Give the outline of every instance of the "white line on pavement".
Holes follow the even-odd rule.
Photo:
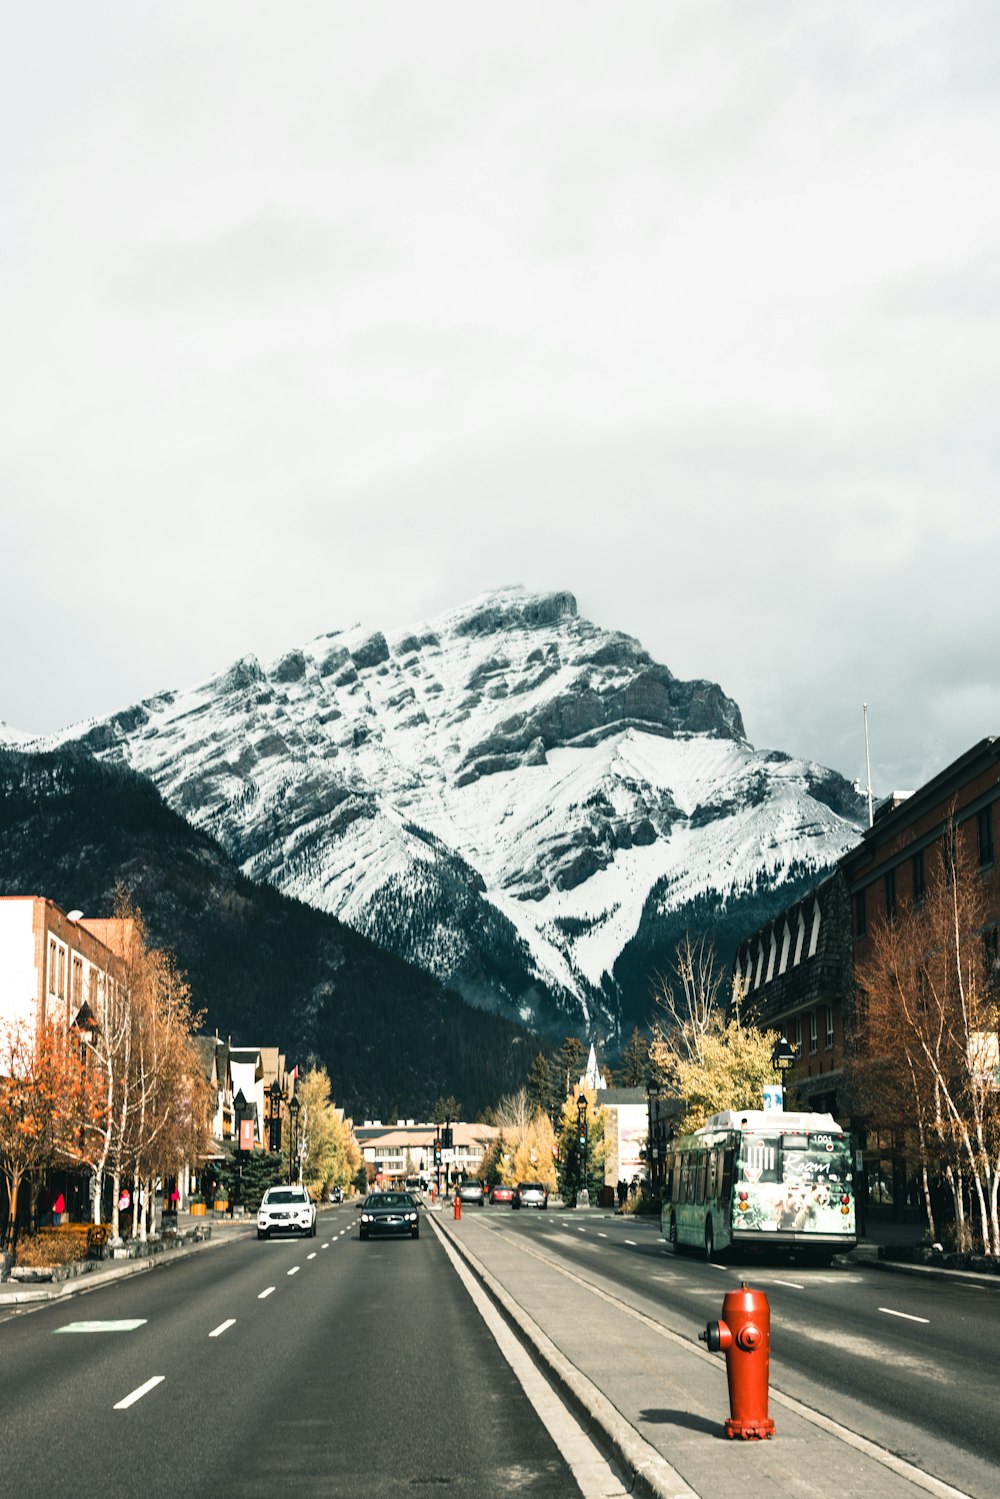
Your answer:
[[[929,1319],[924,1317],[917,1316],[885,1307],[878,1307],[879,1311],[889,1315],[919,1323],[929,1325]]]
[[[627,1239],[623,1243],[632,1247],[637,1247],[636,1241],[632,1241]]]
[[[125,1410],[142,1398],[164,1380],[165,1376],[154,1376],[113,1406],[114,1410]]]
[[[271,1295],[275,1291],[275,1286],[270,1286],[260,1293],[259,1294],[258,1299],[264,1299]]]
[[[547,1381],[440,1230],[434,1225],[446,1254],[530,1402],[570,1469],[585,1499],[623,1499],[627,1492],[589,1437],[555,1390]]]
[[[326,1242],[321,1245],[322,1250],[323,1249],[327,1249],[325,1248],[329,1247],[329,1242]]]
[[[791,1288],[801,1290],[805,1288],[802,1284],[790,1282],[776,1278],[772,1283]]]
[[[301,1266],[293,1266],[287,1271],[287,1275],[290,1276],[296,1274],[300,1270]]]
[[[316,1252],[314,1251],[307,1255],[307,1260],[312,1260],[316,1258]]]
[[[604,1238],[608,1238],[607,1233],[602,1231],[598,1231],[598,1236]]]
[[[230,1318],[224,1321],[209,1334],[212,1339],[220,1336],[230,1327],[235,1324],[235,1319]]]

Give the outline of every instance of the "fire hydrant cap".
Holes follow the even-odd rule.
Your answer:
[[[762,1339],[761,1329],[752,1322],[748,1322],[738,1329],[735,1340],[738,1346],[746,1351],[751,1351],[760,1346]]]

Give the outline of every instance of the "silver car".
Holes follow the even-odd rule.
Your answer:
[[[532,1207],[545,1210],[547,1208],[548,1190],[543,1184],[535,1182],[522,1182],[517,1185],[513,1195],[512,1204],[513,1209]]]
[[[297,1185],[270,1186],[266,1191],[257,1213],[257,1239],[267,1238],[272,1233],[284,1232],[312,1236],[316,1235],[316,1208],[304,1186]]]

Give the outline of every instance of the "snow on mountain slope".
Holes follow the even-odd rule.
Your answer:
[[[56,741],[79,740],[100,756],[119,757],[154,780],[170,804],[219,838],[247,872],[342,918],[456,984],[468,996],[540,1021],[563,1014],[614,1029],[618,1013],[612,977],[617,957],[638,929],[652,889],[662,887],[661,903],[678,908],[709,889],[724,896],[763,881],[778,888],[791,868],[823,868],[857,838],[862,807],[842,778],[816,765],[754,750],[746,741],[738,707],[714,683],[678,681],[633,639],[580,618],[573,596],[503,589],[391,639],[370,630],[333,631],[263,667],[249,656],[199,687],[160,694],[107,720],[65,730]]]

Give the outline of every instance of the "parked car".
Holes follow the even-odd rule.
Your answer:
[[[329,1196],[330,1201],[338,1204],[343,1202],[343,1189],[339,1184],[330,1189]]]
[[[267,1238],[272,1233],[286,1232],[314,1236],[316,1232],[316,1208],[304,1186],[294,1185],[272,1186],[265,1191],[257,1215],[257,1239]]]
[[[368,1194],[363,1204],[360,1219],[360,1239],[365,1240],[374,1235],[387,1235],[419,1237],[419,1216],[417,1199],[411,1194],[406,1192],[387,1191]]]
[[[485,1205],[484,1185],[481,1181],[471,1180],[460,1183],[456,1189],[456,1194],[461,1202],[477,1204],[481,1207]]]
[[[508,1185],[496,1184],[490,1190],[490,1202],[494,1204],[499,1203],[503,1203],[508,1204],[512,1203],[514,1195],[514,1188]]]
[[[540,1209],[547,1209],[548,1192],[543,1184],[535,1182],[523,1182],[518,1184],[514,1192],[512,1202],[512,1208],[533,1207]]]

